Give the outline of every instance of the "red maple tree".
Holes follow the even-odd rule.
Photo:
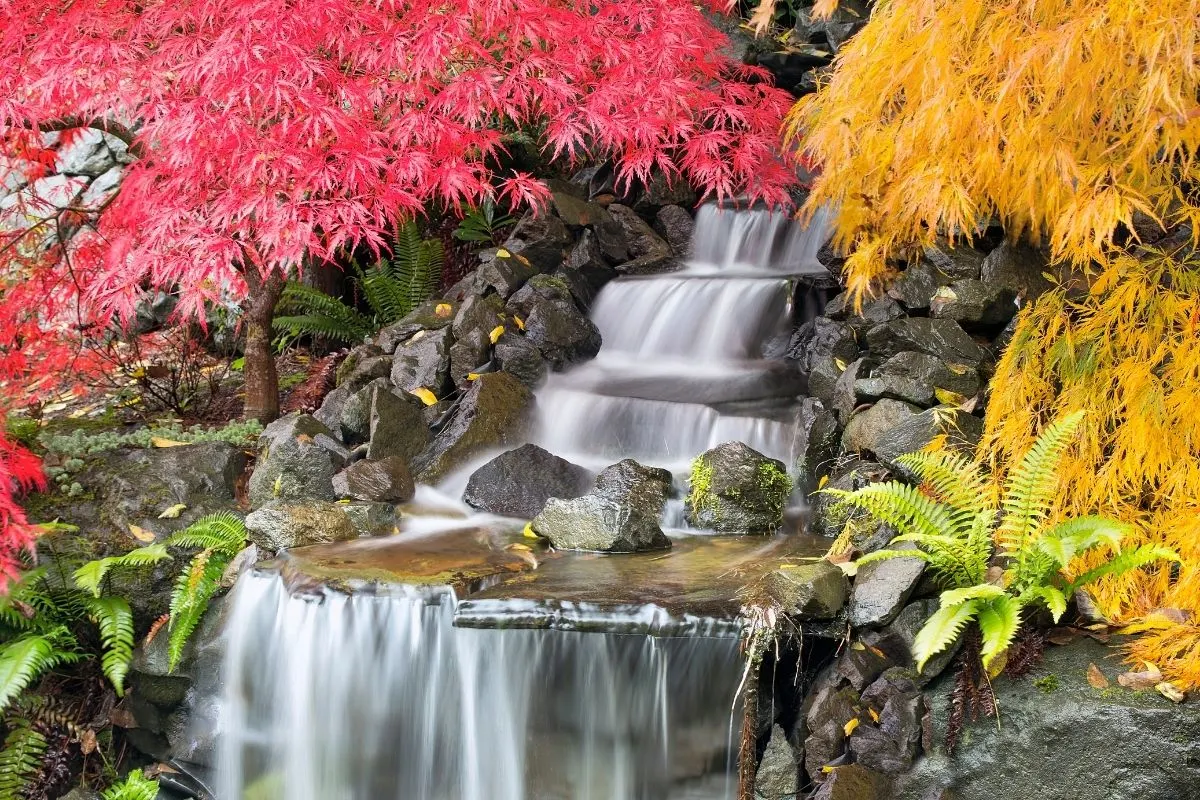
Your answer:
[[[240,301],[246,337],[246,414],[268,419],[278,412],[277,382],[270,350],[270,320],[285,278],[361,245],[383,250],[397,224],[416,215],[459,208],[491,197],[515,205],[540,203],[547,191],[533,176],[501,169],[507,142],[531,136],[549,157],[570,162],[610,158],[623,182],[648,179],[654,169],[720,197],[743,195],[773,203],[786,202],[794,171],[778,157],[778,129],[791,100],[761,73],[724,55],[725,38],[690,0],[24,0],[0,0],[0,197],[0,332],[0,378],[26,384],[37,374],[65,370],[89,335],[130,317],[149,289],[164,288],[177,294],[179,317],[203,319],[206,303]],[[120,182],[98,189],[93,180],[59,174],[57,154],[84,130],[98,131],[123,156]],[[19,535],[20,514],[0,516],[0,570]],[[23,454],[5,449],[19,482],[29,479]],[[0,515],[8,498],[0,472]]]

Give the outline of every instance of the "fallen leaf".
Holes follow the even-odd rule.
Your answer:
[[[829,474],[821,475],[818,485],[818,489],[822,489],[828,483],[829,479]]]
[[[859,719],[856,717],[849,720],[844,727],[844,733],[846,736],[850,736],[860,723]]]
[[[525,329],[525,325],[523,320],[521,317],[514,315],[513,319],[515,324],[519,329],[523,331]]]
[[[449,316],[452,311],[452,306],[448,303],[440,303],[435,306],[435,316],[443,318]]]
[[[139,726],[132,712],[122,703],[113,708],[109,714],[109,720],[114,726],[127,729],[134,729]]]
[[[420,387],[409,392],[409,393],[420,399],[426,406],[430,406],[434,405],[438,402],[438,398],[434,395],[432,391],[424,387]]]
[[[296,435],[295,440],[300,443],[305,444],[310,444],[314,442],[313,437],[307,434],[301,434]]]
[[[505,331],[504,326],[497,326],[490,331],[489,338],[492,344],[495,344]]]
[[[515,257],[518,262],[526,266],[532,265],[528,258],[518,253]]]
[[[880,717],[879,713],[872,708],[868,707],[868,712],[872,719],[876,724],[880,722]]]
[[[283,475],[281,473],[275,480],[273,484],[273,497],[279,497],[281,493],[282,489],[282,479]]]
[[[182,446],[186,445],[188,443],[168,439],[160,437],[151,437],[151,445],[156,448],[164,448]]]
[[[527,523],[523,530],[523,535],[527,538],[533,539],[537,539],[541,538],[533,529],[531,523]]]
[[[472,372],[466,375],[466,379],[469,381],[473,381],[477,380],[481,374]]]
[[[1135,689],[1148,689],[1154,687],[1161,682],[1163,677],[1161,672],[1154,664],[1146,664],[1147,669],[1137,672],[1133,671],[1122,673],[1117,677],[1117,683],[1126,688]]]
[[[156,538],[154,533],[134,524],[129,524],[129,529],[134,538],[143,543],[150,543],[154,542]]]
[[[96,734],[91,728],[83,730],[79,738],[80,748],[83,755],[88,755],[96,751],[98,744]]]
[[[183,511],[187,509],[187,505],[180,503],[171,506],[158,515],[158,519],[177,519]]]
[[[518,542],[507,545],[505,549],[515,551],[520,551],[531,552],[532,548],[528,545]]]
[[[1105,689],[1110,686],[1110,682],[1099,669],[1096,664],[1090,663],[1087,670],[1087,681],[1094,689]]]
[[[158,617],[151,626],[143,640],[142,644],[143,648],[148,647],[158,633],[170,620],[170,614],[166,613]]]
[[[1078,637],[1079,633],[1076,629],[1067,627],[1058,627],[1050,630],[1046,636],[1046,640],[1055,645],[1065,645],[1070,643]]]
[[[1181,703],[1186,699],[1186,695],[1173,684],[1169,682],[1164,682],[1157,683],[1154,688],[1164,697],[1174,703]]]
[[[844,372],[847,367],[847,363],[839,358],[835,358],[834,361],[835,365],[840,372]]]
[[[948,405],[959,406],[967,402],[968,398],[963,395],[947,390],[935,387],[934,392],[936,398],[940,403]]]
[[[511,257],[511,252],[504,248],[499,248],[496,252],[496,257],[506,259]]]
[[[856,577],[858,566],[857,561],[847,561],[843,562],[832,562],[843,572],[846,577],[851,578]]]

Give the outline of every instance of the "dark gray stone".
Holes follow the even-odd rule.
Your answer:
[[[372,393],[369,417],[369,442],[365,457],[376,460],[397,457],[407,462],[416,457],[428,444],[432,437],[424,421],[421,409],[416,398],[402,397],[383,387],[379,387]]]
[[[449,326],[455,317],[457,310],[456,303],[440,299],[432,299],[422,303],[401,320],[380,330],[374,341],[383,352],[389,354],[393,353],[399,345],[421,330],[437,330]]]
[[[247,488],[251,505],[256,508],[271,500],[334,500],[332,477],[349,460],[349,453],[326,427],[310,416],[292,414],[269,424],[260,437],[258,459]]]
[[[877,357],[886,358],[905,351],[916,351],[935,356],[950,364],[977,366],[984,359],[985,353],[955,321],[944,319],[914,318],[902,318],[872,328],[867,334],[866,341],[871,353]]]
[[[404,460],[394,455],[378,460],[363,459],[352,464],[335,475],[333,479],[334,490],[338,497],[373,502],[403,503],[413,498],[415,488],[411,474]]]
[[[937,245],[926,248],[923,259],[943,274],[955,280],[964,279],[979,279],[985,254],[966,244],[951,247],[947,241]]]
[[[453,340],[452,331],[447,327],[437,330],[422,330],[398,346],[395,352],[391,376],[392,384],[407,393],[420,388],[427,388],[436,396],[440,397],[447,391],[450,362],[449,350]]]
[[[346,387],[351,392],[356,391],[377,378],[388,376],[391,370],[391,357],[383,353],[381,348],[374,344],[368,343],[354,348],[340,364],[336,374],[336,387]]]
[[[353,447],[367,441],[370,435],[371,409],[375,392],[380,389],[390,390],[390,383],[387,378],[377,378],[361,388],[349,394],[341,406],[341,413],[337,423],[329,428],[348,446]],[[340,387],[336,391],[342,391],[348,387]]]
[[[532,519],[540,513],[549,498],[575,499],[586,493],[592,484],[592,475],[588,470],[562,459],[535,445],[526,444],[518,448],[505,452],[481,467],[470,476],[463,498],[466,503],[480,510],[504,516]]]
[[[571,191],[572,187],[559,181],[551,181],[550,186],[552,191],[551,200],[555,211],[560,219],[571,229],[576,229],[589,227],[597,223],[607,212],[599,204],[588,201],[575,192]]]
[[[865,513],[845,507],[829,495],[819,492],[813,495],[810,506],[809,529],[813,533],[831,538],[835,538],[841,534],[848,522],[865,519]],[[872,482],[884,479],[889,472],[881,465],[866,461],[853,461],[834,472],[824,488],[846,491],[854,491]]]
[[[931,316],[940,319],[951,319],[969,326],[993,327],[1006,324],[1014,317],[1018,309],[1016,302],[1016,292],[1010,289],[972,279],[963,279],[938,289],[930,304]]]
[[[837,382],[844,370],[837,365],[832,357],[816,360],[807,376],[808,390],[808,395],[817,399],[831,409],[836,399],[836,392]]]
[[[986,256],[982,264],[981,273],[981,280],[990,286],[1007,289],[1016,293],[1023,303],[1030,302],[1052,288],[1052,284],[1043,274],[1051,271],[1048,260],[1040,251],[1025,245],[1014,245],[1006,241]]]
[[[267,550],[276,551],[320,543],[342,541],[356,538],[358,534],[342,506],[336,503],[311,500],[299,503],[273,500],[246,517],[247,536],[258,546]]]
[[[858,357],[858,345],[853,328],[847,324],[822,317],[818,317],[803,324],[795,330],[789,343],[787,357],[796,362],[799,370],[805,374],[810,374],[819,362],[837,360],[847,365]]]
[[[978,443],[982,435],[983,424],[980,419],[958,409],[947,407],[938,407],[898,420],[886,430],[878,432],[865,448],[871,451],[886,465],[895,467],[895,460],[898,456],[920,450],[932,442],[935,437],[945,435],[947,445],[969,451]]]
[[[565,281],[574,300],[581,308],[587,308],[607,283],[616,276],[616,272],[607,263],[594,232],[585,229],[569,253],[564,264],[554,275]]]
[[[842,437],[842,451],[853,453],[876,453],[881,441],[893,430],[921,413],[921,409],[910,404],[884,398],[871,406],[853,415],[848,422]]]
[[[672,488],[673,476],[668,470],[643,465],[632,459],[625,459],[603,469],[596,477],[594,491],[624,502],[637,506],[648,514],[656,516],[661,513]]]
[[[543,509],[532,522],[532,528],[539,535],[547,538],[558,549],[606,552],[630,552],[669,548],[671,543],[659,526],[658,517],[649,515],[634,506],[628,505],[601,494],[591,493],[569,501],[550,497]]]
[[[506,249],[501,248],[489,253],[488,257],[483,259],[475,272],[474,290],[476,294],[467,298],[478,297],[491,291],[505,300],[522,286],[533,276],[539,274],[539,269],[523,254],[510,252]]]
[[[858,389],[860,378],[870,373],[876,363],[873,357],[869,356],[852,361],[839,376],[833,386],[831,406],[839,421],[844,425],[848,424],[855,411],[860,406],[860,401]]]
[[[342,418],[346,403],[353,393],[346,386],[335,388],[326,395],[319,409],[313,414],[314,418],[335,434],[340,433]]]
[[[651,213],[660,207],[672,205],[689,207],[695,205],[698,199],[697,193],[687,180],[677,177],[670,177],[659,170],[654,170],[648,183],[643,187],[633,208],[639,212]]]
[[[491,448],[515,444],[523,439],[527,429],[534,401],[531,391],[511,375],[503,371],[484,374],[470,383],[458,404],[456,412],[412,465],[417,479],[427,483],[435,483],[450,471],[478,453]]]
[[[863,565],[856,574],[849,607],[849,623],[855,627],[874,627],[886,625],[896,618],[920,581],[924,570],[924,562],[918,558],[903,557],[874,562]],[[905,543],[900,543],[896,549],[904,549]]]
[[[509,299],[505,309],[511,315],[526,319],[538,305],[550,302],[560,303],[569,305],[573,303],[573,298],[569,284],[564,278],[558,275],[540,275],[531,280]]]
[[[817,487],[822,477],[827,474],[837,456],[841,430],[834,414],[818,400],[808,397],[801,399],[798,415],[796,448],[797,458],[795,466],[797,471],[796,486],[806,495],[811,494]]]
[[[940,287],[948,285],[953,282],[953,278],[943,273],[927,261],[921,261],[907,267],[904,271],[887,289],[887,294],[911,311],[928,309],[932,299]]]
[[[502,247],[514,256],[518,255],[527,260],[535,273],[546,273],[554,271],[562,264],[565,253],[573,241],[570,233],[563,221],[553,214],[544,213],[536,216],[530,211],[516,225]]]
[[[824,560],[811,563],[784,566],[771,573],[767,581],[767,590],[774,602],[790,616],[798,620],[826,620],[835,618],[846,602],[848,590],[847,579],[840,568]]]
[[[525,321],[525,337],[534,344],[547,362],[557,369],[591,359],[598,353],[601,346],[601,336],[599,330],[591,320],[580,312],[573,303],[561,302],[542,302],[535,305]]]
[[[339,505],[359,536],[380,536],[398,533],[396,505],[390,502],[357,501]]]
[[[862,693],[860,700],[878,714],[878,724],[871,720],[860,724],[849,737],[849,749],[858,764],[883,775],[898,775],[910,769],[918,753],[921,736],[921,718],[924,708],[920,691],[903,670],[894,669],[886,672]]]
[[[858,693],[850,688],[839,688],[833,681],[819,682],[820,686],[807,704],[806,725],[808,733],[804,743],[804,762],[806,771],[811,779],[818,782],[824,781],[828,777],[823,768],[841,758],[844,752],[846,737],[844,731],[846,725],[851,719],[860,718]]]
[[[782,522],[784,508],[792,490],[792,485],[783,463],[765,456],[740,442],[727,442],[706,451],[693,462],[690,480],[691,489],[686,502],[686,517],[692,525],[722,532],[763,533],[775,531]]]
[[[450,362],[449,377],[452,384],[458,386],[472,373],[478,372],[481,366],[489,361],[492,345],[489,331],[474,329],[456,338],[449,351]]]
[[[844,322],[850,326],[857,337],[862,337],[871,328],[903,316],[904,312],[896,301],[888,295],[865,299],[859,312],[855,311],[853,301],[848,293],[843,292],[837,295],[826,304],[823,315],[831,319]]]
[[[916,601],[905,606],[888,627],[887,631],[903,644],[905,649],[905,657],[898,662],[903,666],[915,668],[915,657],[913,653],[913,644],[917,634],[927,621],[939,608],[939,602],[935,597]],[[929,659],[916,679],[919,685],[924,685],[935,678],[948,667],[961,648],[962,643],[961,636],[954,645]]]
[[[615,265],[618,273],[630,275],[652,274],[671,270],[676,266],[671,248],[633,209],[619,204],[611,204],[607,210],[620,226],[631,258]]]
[[[813,796],[812,800],[892,800],[886,792],[886,778],[860,764],[845,764],[834,768]],[[930,797],[923,800],[932,800]]]
[[[692,238],[695,225],[692,215],[683,207],[679,205],[666,205],[657,211],[653,228],[667,243],[676,257],[682,259],[690,258]]]
[[[952,369],[943,361],[927,354],[906,351],[897,354],[871,372],[870,377],[855,380],[855,393],[862,401],[873,401],[886,397],[922,405],[929,405],[940,402],[937,397],[938,389],[966,398],[974,397],[981,388],[978,371],[974,367],[958,366]]]
[[[754,790],[756,800],[795,800],[799,786],[799,768],[796,754],[783,729],[777,725],[773,725],[767,746],[757,768]]]
[[[499,340],[494,349],[494,357],[499,367],[514,376],[523,384],[532,389],[538,387],[545,377],[548,367],[538,348],[524,336],[506,336]]]

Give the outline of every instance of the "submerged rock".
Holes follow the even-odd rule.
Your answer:
[[[341,505],[331,502],[291,502],[274,500],[247,516],[245,522],[249,539],[260,547],[274,551],[314,544],[349,540],[357,537],[357,531]]]
[[[775,531],[782,522],[784,508],[793,488],[783,463],[765,456],[740,442],[729,442],[708,450],[693,462],[690,480],[691,489],[686,502],[687,520],[694,525],[723,532],[760,533]]]
[[[349,461],[349,453],[325,426],[311,416],[292,414],[270,423],[260,437],[258,461],[248,484],[249,498],[252,506],[258,507],[272,500],[335,500],[332,482],[333,475]]]
[[[334,490],[338,497],[365,501],[401,503],[411,500],[415,491],[412,476],[404,460],[394,455],[377,460],[364,459],[354,463],[333,477]]]
[[[592,473],[535,445],[527,444],[498,456],[472,473],[462,499],[473,507],[490,513],[527,519],[532,519],[540,513],[549,498],[575,499],[586,493],[592,482]]]

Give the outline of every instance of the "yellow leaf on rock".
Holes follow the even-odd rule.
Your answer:
[[[132,536],[139,541],[145,543],[150,543],[154,542],[156,537],[154,533],[134,524],[129,524],[129,529]]]
[[[1186,695],[1173,684],[1169,682],[1160,682],[1154,688],[1164,697],[1174,703],[1181,703],[1186,699]]]
[[[183,511],[187,509],[186,504],[175,504],[164,510],[158,517],[160,519],[177,519]]]
[[[409,392],[409,393],[418,398],[427,406],[435,405],[438,401],[438,399],[431,390],[425,387],[420,387]]]
[[[533,539],[537,539],[541,538],[533,529],[531,523],[527,523],[523,530],[523,535],[527,538]]]
[[[872,708],[868,707],[868,711],[874,723],[879,723],[880,719],[880,714]]]
[[[469,381],[477,380],[481,374],[472,372],[466,375],[466,379]]]
[[[523,319],[519,317],[514,315],[513,319],[515,324],[519,329],[523,331],[525,329],[525,325]]]
[[[847,366],[846,362],[840,359],[836,358],[834,360],[835,365],[840,372],[844,372],[846,370]]]
[[[936,399],[943,404],[955,406],[960,406],[966,402],[967,398],[960,394],[948,390],[935,387],[934,392]]]
[[[860,724],[860,720],[856,717],[849,720],[844,727],[844,734],[849,737]]]
[[[499,258],[510,258],[512,254],[507,249],[503,248],[499,248],[496,252],[496,256]]]
[[[497,326],[490,331],[489,338],[492,344],[495,344],[505,331],[504,326]]]
[[[444,318],[449,316],[451,314],[452,308],[449,303],[440,303],[435,306],[435,316]]]
[[[170,447],[183,446],[187,444],[186,442],[177,441],[159,437],[151,437],[151,445],[156,448],[166,448]]]

